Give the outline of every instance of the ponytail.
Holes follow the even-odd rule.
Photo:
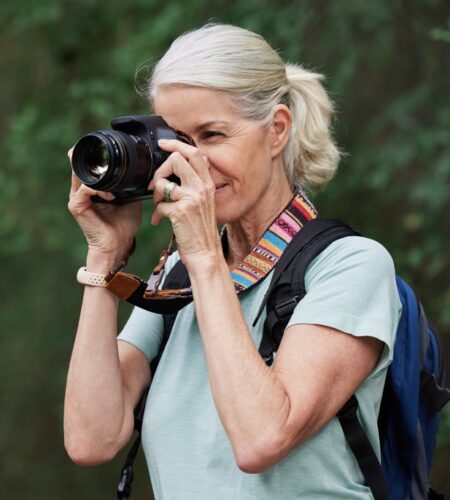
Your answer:
[[[333,105],[321,83],[322,75],[310,72],[297,65],[286,64],[286,73],[290,88],[289,106],[293,115],[293,121],[288,144],[285,153],[285,162],[289,176],[294,184],[318,190],[322,189],[334,175],[339,161],[340,154],[331,136],[330,123],[333,111]]]

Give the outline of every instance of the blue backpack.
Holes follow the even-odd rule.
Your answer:
[[[428,481],[439,422],[439,412],[450,399],[450,392],[445,386],[445,362],[437,333],[428,321],[422,306],[410,286],[397,276],[397,286],[403,308],[394,348],[394,359],[389,369],[379,417],[379,426],[382,443],[382,470],[389,488],[389,499],[409,499],[444,498],[429,487]]]
[[[401,278],[396,277],[397,286],[403,308],[397,331],[392,362],[388,370],[378,421],[382,452],[381,466],[357,417],[358,401],[354,395],[337,414],[347,441],[356,458],[375,500],[404,500],[441,499],[445,497],[430,488],[428,482],[439,422],[439,412],[450,399],[450,390],[445,387],[445,361],[437,333],[428,322],[423,308],[413,291]],[[259,351],[268,364],[281,341],[282,334],[296,305],[306,295],[304,280],[307,267],[314,257],[339,238],[359,234],[340,220],[317,219],[308,223],[291,243],[277,266],[265,300],[260,309],[257,320],[263,307],[267,307],[267,317],[262,341]]]
[[[401,278],[397,277],[397,285],[403,308],[395,342],[393,360],[388,370],[378,421],[382,454],[380,463],[357,417],[358,402],[354,394],[337,415],[347,441],[362,471],[366,484],[371,490],[375,500],[437,500],[445,497],[430,488],[428,481],[439,422],[439,412],[450,399],[450,390],[445,387],[445,369],[444,354],[439,344],[438,336],[427,320],[421,304],[411,289]],[[264,309],[268,312],[259,351],[266,364],[270,366],[280,343],[286,326],[297,304],[306,294],[304,280],[307,267],[314,258],[330,244],[341,237],[360,235],[339,219],[316,219],[307,223],[297,234],[288,246],[274,269],[270,285],[253,323],[255,325]],[[133,463],[139,447],[141,427],[147,392],[135,410],[135,427],[139,434],[126,460],[117,492],[117,499],[127,498],[131,493],[131,484],[133,477]],[[158,310],[158,306],[167,308],[167,301],[155,301],[151,306],[140,298],[140,294],[135,294],[127,300],[137,306],[163,313],[164,322],[164,336],[158,355],[152,363],[152,374],[155,371],[170,334],[178,311],[192,299],[177,303],[174,311]],[[163,287],[170,289],[179,289],[189,286],[189,275],[180,260],[167,276]]]

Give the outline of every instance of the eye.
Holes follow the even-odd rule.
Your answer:
[[[213,130],[209,130],[204,132],[203,131],[202,137],[203,139],[207,139],[217,137],[223,137],[224,135],[223,133],[218,131]]]

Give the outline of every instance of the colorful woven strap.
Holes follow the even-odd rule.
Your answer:
[[[282,211],[266,231],[247,257],[231,272],[231,277],[238,293],[247,289],[257,283],[270,273],[293,238],[308,221],[317,217],[317,211],[303,193],[297,193],[283,212]]]
[[[268,275],[276,265],[286,248],[294,237],[308,221],[316,218],[318,214],[315,208],[303,192],[297,192],[287,206],[276,218],[247,256],[230,274],[237,293],[241,293],[258,283]],[[163,271],[161,263],[156,268],[149,281],[143,294],[143,299],[173,299],[193,296],[191,288],[185,288],[177,290],[159,290],[157,285],[162,281]],[[126,273],[120,272],[110,281],[107,287],[121,299],[126,299],[142,286],[143,281],[137,277]],[[164,251],[161,262],[165,262],[169,251]],[[222,238],[227,238],[225,233]]]

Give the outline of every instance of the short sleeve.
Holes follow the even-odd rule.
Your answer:
[[[162,315],[148,311],[135,306],[127,322],[118,337],[118,340],[129,342],[142,351],[149,361],[155,358],[158,353],[159,347],[162,341],[164,325]],[[165,267],[165,275],[167,275],[175,264],[179,259],[177,251],[169,257]]]
[[[354,336],[370,336],[381,340],[386,346],[377,367],[376,372],[390,363],[397,328],[401,312],[401,305],[395,279],[395,271],[392,258],[383,246],[373,240],[367,238],[352,236],[335,241],[310,263],[305,276],[306,295],[298,304],[287,326],[298,324],[318,324],[331,327]]]

